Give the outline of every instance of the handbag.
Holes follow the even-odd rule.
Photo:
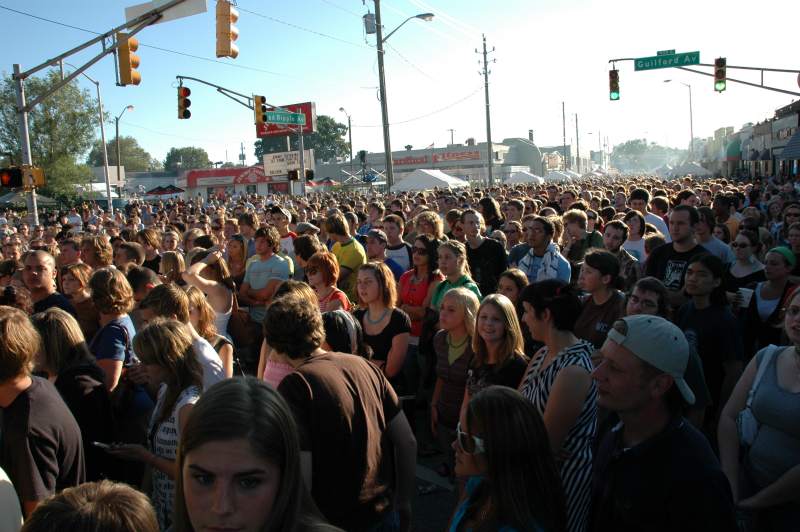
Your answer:
[[[752,410],[752,404],[756,391],[765,372],[770,363],[772,358],[781,348],[778,346],[770,345],[764,353],[761,363],[758,368],[756,375],[748,394],[745,407],[738,415],[736,421],[739,440],[741,446],[747,448],[751,447],[755,440],[758,433],[760,424]]]

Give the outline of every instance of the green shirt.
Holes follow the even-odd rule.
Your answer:
[[[451,282],[446,279],[437,285],[437,286],[431,300],[431,306],[438,312],[442,300],[445,294],[450,290],[455,288],[464,287],[471,291],[477,296],[479,300],[482,299],[481,293],[476,283],[467,275],[464,275],[454,282]]]

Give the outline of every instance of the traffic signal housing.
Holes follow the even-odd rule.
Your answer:
[[[216,54],[217,58],[224,57],[235,59],[239,53],[238,47],[233,43],[239,36],[238,28],[234,25],[238,20],[239,16],[237,11],[228,0],[218,0],[216,10]]]
[[[131,85],[139,85],[141,81],[141,74],[136,70],[140,64],[139,56],[134,53],[138,48],[138,39],[131,37],[126,33],[118,32],[116,35],[118,46],[117,52],[119,69],[120,85],[124,86]]]
[[[19,188],[24,186],[23,171],[20,167],[9,167],[0,169],[0,188]]]
[[[616,101],[620,99],[619,79],[619,75],[618,70],[614,69],[609,71],[609,97],[611,101]]]
[[[255,120],[255,124],[262,124],[266,123],[266,111],[267,113],[266,99],[264,96],[254,95],[253,98],[253,104]]]
[[[177,88],[178,100],[178,119],[188,119],[191,117],[191,113],[188,108],[190,107],[191,103],[189,97],[192,91],[187,87],[180,86]]]
[[[299,180],[299,170],[294,169],[296,170],[289,170],[288,173],[288,178],[290,181],[294,181]]]
[[[308,169],[305,170],[305,175],[306,181],[313,181],[315,174],[314,170]]]
[[[727,81],[726,80],[726,58],[715,58],[714,75],[714,90],[718,92],[722,92],[726,90]]]

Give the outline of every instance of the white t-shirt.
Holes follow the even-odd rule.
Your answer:
[[[214,384],[226,378],[221,359],[209,342],[202,338],[194,338],[192,345],[199,362],[203,369],[203,390],[206,390]]]
[[[647,257],[645,252],[644,243],[644,238],[637,241],[626,240],[621,247],[628,252],[641,263],[644,264]]]
[[[671,242],[671,237],[667,225],[662,218],[652,213],[647,213],[644,217],[646,222],[651,224],[655,226],[657,230],[663,234],[667,243]]]
[[[19,531],[22,525],[22,515],[18,497],[14,487],[9,478],[1,467],[0,470],[0,530],[4,531],[15,532]]]

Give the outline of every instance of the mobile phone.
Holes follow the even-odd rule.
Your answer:
[[[105,443],[94,441],[93,440],[92,445],[106,450],[110,448],[110,445]]]

